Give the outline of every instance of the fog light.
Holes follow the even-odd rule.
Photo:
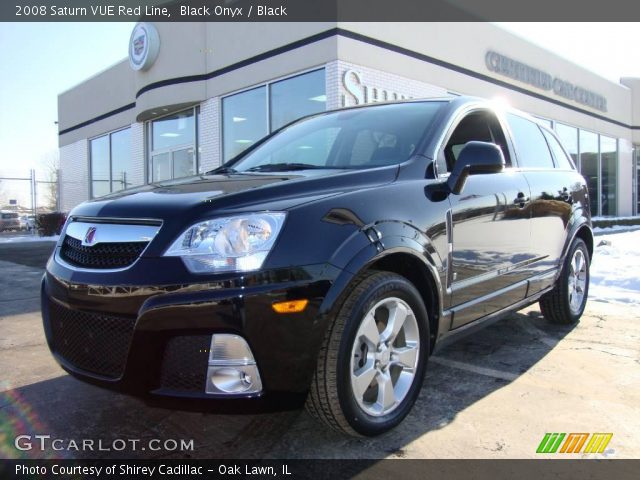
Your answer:
[[[252,353],[246,341],[238,335],[226,334],[217,334],[212,336],[207,375],[206,393],[215,394],[257,393],[262,390],[261,379]]]
[[[261,389],[260,378],[255,365],[233,367],[229,366],[221,367],[210,366],[208,370],[208,378],[207,393],[244,393],[259,392]]]

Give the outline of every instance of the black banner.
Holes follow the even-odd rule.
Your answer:
[[[203,21],[207,22],[252,21],[418,21],[632,21],[640,19],[640,3],[626,0],[611,0],[604,2],[597,0],[546,0],[524,1],[501,0],[264,0],[14,0],[3,0],[0,4],[0,22],[15,21],[140,21],[168,22]]]
[[[0,479],[55,479],[59,480],[92,479],[118,479],[123,478],[134,480],[177,479],[248,478],[254,479],[277,478],[289,480],[307,479],[324,480],[334,480],[350,478],[381,480],[397,479],[436,479],[441,480],[454,479],[495,480],[499,479],[538,480],[549,478],[560,479],[613,479],[617,480],[636,479],[640,465],[640,460],[551,460],[547,459],[533,460],[311,460],[274,460],[256,461],[234,460],[183,460],[7,460],[0,462]]]

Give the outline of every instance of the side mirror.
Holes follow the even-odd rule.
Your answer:
[[[474,174],[488,174],[501,172],[505,166],[505,160],[501,148],[497,145],[493,143],[477,141],[469,141],[461,151],[458,158],[455,163],[454,168],[447,181],[447,184],[451,192],[457,195],[462,192],[468,176]]]

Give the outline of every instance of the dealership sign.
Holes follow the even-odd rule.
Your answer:
[[[412,97],[400,93],[381,88],[370,86],[363,82],[363,75],[359,72],[352,69],[347,69],[342,78],[344,88],[348,95],[342,95],[342,105],[347,106],[405,99]]]
[[[605,97],[557,77],[554,77],[548,73],[502,55],[493,51],[488,51],[485,56],[485,61],[487,68],[491,71],[530,85],[543,90],[550,91],[559,96],[601,111],[607,112],[607,101]]]
[[[145,22],[136,24],[133,30],[130,38],[129,47],[129,58],[131,69],[138,71],[144,71],[150,68],[153,64],[158,56],[160,45],[160,40],[159,35],[154,25]]]

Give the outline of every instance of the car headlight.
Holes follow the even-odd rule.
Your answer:
[[[219,218],[199,223],[192,226],[179,236],[164,254],[164,256],[180,256],[187,268],[193,273],[211,273],[237,271],[248,271],[260,269],[269,252],[273,246],[284,222],[286,214],[282,212],[266,212]]]

